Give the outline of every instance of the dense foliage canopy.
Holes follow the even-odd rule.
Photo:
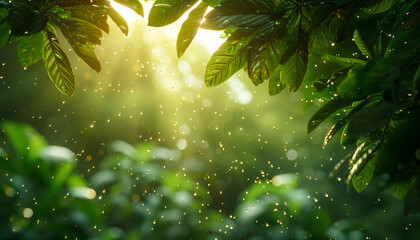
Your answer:
[[[395,197],[405,200],[405,213],[415,213],[420,211],[418,204],[420,200],[420,130],[419,126],[420,56],[420,31],[419,27],[420,5],[417,0],[327,0],[320,1],[280,0],[156,0],[150,12],[148,22],[149,26],[158,27],[171,24],[192,8],[179,33],[177,44],[178,57],[182,56],[193,39],[199,27],[214,30],[221,30],[226,41],[212,56],[207,65],[205,73],[205,85],[211,87],[223,83],[239,70],[244,69],[253,83],[257,85],[269,80],[269,94],[275,95],[285,88],[292,92],[298,91],[303,86],[313,89],[313,96],[322,97],[326,102],[309,121],[307,129],[311,133],[327,118],[333,119],[335,123],[324,139],[324,146],[341,130],[341,144],[348,146],[349,155],[338,163],[330,176],[334,176],[346,163],[349,169],[344,173],[347,184],[352,184],[358,192],[365,189],[374,174],[386,174],[388,188]],[[0,47],[18,40],[18,56],[25,68],[42,59],[54,85],[64,94],[72,96],[75,90],[75,78],[69,59],[60,46],[56,31],[60,30],[78,56],[96,71],[102,70],[94,51],[95,46],[101,43],[102,31],[109,32],[107,21],[108,15],[125,34],[129,33],[127,23],[111,6],[107,0],[84,1],[80,0],[40,0],[26,1],[17,0],[13,1],[0,1]],[[118,0],[117,2],[127,6],[143,16],[143,6],[136,0]],[[329,64],[328,71],[321,68]]]

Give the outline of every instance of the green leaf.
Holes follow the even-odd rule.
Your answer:
[[[254,84],[255,85],[259,85],[265,80],[270,78],[276,68],[280,63],[280,61],[284,53],[284,47],[281,43],[281,40],[276,34],[267,40],[257,40],[250,44],[250,49],[248,52],[247,60],[248,62],[248,74]],[[258,36],[254,37],[257,38]]]
[[[195,9],[191,11],[187,19],[183,24],[178,35],[177,42],[177,57],[181,57],[192,41],[197,33],[199,27],[206,11],[207,9],[207,5],[200,3]]]
[[[381,0],[381,1],[372,6],[364,8],[363,7],[363,11],[369,14],[376,14],[381,13],[387,11],[395,4],[400,0]]]
[[[203,2],[204,3],[209,6],[214,7],[215,7],[225,1],[227,0],[202,0]]]
[[[139,15],[143,17],[144,16],[144,12],[142,4],[137,0],[114,0],[114,2],[118,3],[127,7],[131,9]]]
[[[111,18],[125,35],[127,36],[128,34],[128,25],[124,18],[114,9],[113,8],[108,6],[106,9],[108,14]]]
[[[335,112],[351,104],[353,101],[346,100],[338,97],[333,99],[329,101],[320,108],[312,117],[309,121],[307,127],[307,132],[309,133],[311,132],[321,123]]]
[[[367,186],[371,180],[372,179],[375,168],[377,162],[377,158],[375,157],[366,163],[366,164],[360,172],[352,177],[352,182],[355,189],[358,193],[362,192]]]
[[[249,42],[249,37],[241,41],[229,41],[229,39],[212,55],[207,65],[205,75],[205,83],[207,87],[210,87],[218,85],[222,83],[231,77],[231,76],[242,68],[246,61],[246,57],[247,51],[246,47]]]
[[[99,45],[101,44],[102,32],[99,28],[92,24],[84,21],[77,21],[85,33],[87,37],[87,41]]]
[[[353,34],[353,38],[357,46],[364,56],[369,57],[367,58],[372,59],[372,57],[370,51],[364,42],[361,36],[360,35],[359,31],[356,29]]]
[[[275,8],[274,3],[270,0],[263,0],[259,1],[249,0],[230,0],[232,1],[227,1],[218,6],[205,16],[205,21],[201,27],[207,29],[217,30],[221,30],[225,29],[229,27],[242,27],[251,28],[260,26],[269,22],[273,16]]]
[[[275,69],[271,75],[269,83],[269,93],[271,96],[276,95],[282,91],[286,86],[287,85],[282,84],[280,80],[280,73],[282,66],[283,65],[278,65]]]
[[[382,91],[390,87],[394,82],[394,80],[401,76],[398,67],[402,63],[405,61],[397,61],[396,59],[388,58],[380,58],[375,60],[367,62],[368,63],[364,66],[356,69],[352,69],[347,75],[345,79],[337,86],[337,91],[340,96],[344,98],[350,99],[355,98],[361,98],[368,95],[373,93]]]
[[[23,36],[20,40],[18,47],[18,56],[20,61],[24,67],[25,67],[29,66],[43,58],[42,57],[42,50],[44,38],[41,32],[27,36]]]
[[[409,181],[403,181],[401,182],[393,182],[388,185],[388,189],[391,194],[396,198],[400,200],[404,200],[411,186],[411,182]]]
[[[64,51],[60,48],[58,40],[55,33],[51,32],[49,29],[42,33],[44,34],[43,55],[43,59],[49,76],[52,81],[60,92],[70,97],[73,95],[75,87],[75,77],[68,58]]]
[[[109,26],[107,22],[107,11],[103,6],[89,5],[78,5],[67,8],[71,13],[71,16],[90,23],[107,33],[109,32]]]
[[[308,58],[307,60],[307,55],[303,55],[295,52],[283,66],[280,73],[280,79],[282,83],[288,86],[289,91],[294,91],[294,92],[300,89],[302,83],[306,72]]]
[[[322,59],[328,62],[331,62],[344,67],[350,67],[359,65],[363,65],[367,62],[366,61],[358,59],[353,58],[349,58],[334,56],[329,54],[325,54],[321,56]]]
[[[93,69],[98,72],[102,69],[100,63],[92,49],[92,47],[87,40],[88,37],[82,26],[78,21],[72,20],[58,19],[54,19],[55,23],[59,26],[61,31],[77,55],[84,61]]]
[[[348,114],[348,115],[341,119],[337,122],[334,124],[325,137],[323,142],[323,146],[326,146],[327,144],[338,131],[362,108],[369,102],[368,100],[364,100],[351,110]]]
[[[385,125],[388,121],[392,110],[392,104],[386,102],[381,100],[376,100],[378,101],[373,101],[364,107],[351,119],[350,119],[345,131],[343,131],[343,137],[353,139],[358,137],[363,134],[369,133],[381,130]]]
[[[150,11],[148,21],[148,26],[159,27],[164,26],[169,24],[175,21],[180,18],[183,14],[197,2],[197,0],[156,0],[153,5],[152,9]]]

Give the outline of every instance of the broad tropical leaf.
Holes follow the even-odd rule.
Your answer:
[[[15,7],[9,10],[9,14],[7,20],[11,30],[11,35],[20,36],[25,36],[33,34],[39,32],[44,29],[47,23],[48,19],[48,15],[43,15],[36,11],[25,7]]]
[[[75,88],[75,77],[71,65],[67,56],[61,48],[60,48],[58,40],[55,33],[51,32],[49,29],[43,32],[44,37],[43,52],[43,59],[49,76],[52,81],[59,91],[66,95],[70,97],[73,95]]]
[[[274,2],[270,0],[263,0],[259,1],[249,0],[232,0],[224,2],[218,6],[205,16],[205,21],[202,26],[203,28],[217,30],[222,30],[229,27],[245,27],[250,28],[260,26],[269,22],[273,15],[275,8]]]
[[[239,42],[234,42],[227,40],[211,57],[206,67],[205,80],[206,87],[210,87],[218,85],[222,83],[231,77],[235,73],[241,69],[244,65],[246,61],[246,57],[247,51],[246,47],[247,43],[243,41],[242,45],[235,45]]]
[[[376,14],[384,12],[389,10],[393,5],[399,1],[400,0],[381,0],[381,1],[372,6],[364,8],[363,7],[363,11],[369,14]]]
[[[128,34],[128,25],[124,18],[114,9],[111,7],[107,7],[106,9],[108,14],[111,18],[117,25],[123,33],[127,36]]]
[[[217,5],[222,3],[223,2],[227,0],[202,0],[203,2],[204,3],[209,6],[213,7],[217,6]]]
[[[411,186],[411,182],[409,181],[403,181],[399,182],[392,182],[388,187],[388,191],[396,198],[400,200],[404,200]]]
[[[101,70],[101,65],[88,41],[88,37],[82,26],[79,22],[74,20],[54,19],[57,24],[60,28],[61,31],[66,38],[73,49],[78,56],[84,61],[93,69],[98,72]]]
[[[324,139],[323,146],[326,146],[328,143],[332,138],[348,121],[367,104],[370,102],[366,99],[360,103],[349,112],[348,115],[341,119],[332,126],[332,127],[327,134]]]
[[[351,119],[349,121],[348,125],[343,133],[343,137],[352,139],[356,138],[363,134],[372,133],[370,132],[378,131],[384,127],[387,122],[392,110],[392,104],[386,102],[381,100],[373,101],[364,107]],[[346,142],[343,139],[342,142]]]
[[[276,95],[282,91],[286,86],[280,82],[280,73],[282,66],[283,65],[278,65],[275,69],[273,73],[271,75],[269,82],[269,93],[271,96]]]
[[[249,76],[254,84],[257,85],[261,84],[264,80],[269,79],[276,68],[280,63],[281,58],[284,53],[284,46],[281,45],[280,40],[278,36],[274,35],[269,40],[265,41],[257,41],[251,45],[248,54],[247,58],[248,62],[248,72]]]
[[[178,35],[177,42],[177,57],[181,57],[192,41],[197,33],[199,27],[201,23],[205,13],[207,9],[207,5],[201,3],[198,7],[191,11],[187,19],[183,24]]]
[[[377,158],[375,157],[368,162],[366,164],[360,172],[352,177],[352,182],[355,189],[358,193],[362,192],[367,186],[371,180],[372,179],[376,164],[377,160]]]
[[[335,112],[351,104],[353,101],[346,100],[338,97],[333,99],[329,101],[318,110],[312,117],[308,122],[307,131],[309,133],[311,132],[321,123]]]
[[[356,29],[353,34],[353,38],[358,48],[362,53],[362,54],[370,59],[372,59],[372,55],[371,55],[370,51],[364,42],[358,30]]]
[[[83,20],[92,24],[99,28],[105,32],[109,33],[109,26],[107,22],[107,12],[105,8],[100,6],[90,5],[78,5],[67,8],[71,13],[71,15],[75,18],[77,18]]]
[[[185,12],[195,4],[199,0],[156,0],[153,5],[152,9],[150,11],[148,21],[148,26],[159,27],[164,26],[169,24],[175,21],[181,17]]]
[[[23,36],[20,40],[18,47],[18,56],[20,61],[24,67],[30,66],[31,65],[41,59],[42,59],[42,50],[43,46],[44,38],[43,34],[41,32],[27,36]]]
[[[329,54],[325,54],[321,56],[322,59],[328,62],[334,63],[341,66],[346,67],[350,67],[359,65],[363,65],[367,62],[359,59],[342,57],[334,56]]]
[[[137,0],[114,0],[115,2],[125,6],[131,9],[139,15],[143,17],[144,16],[144,12],[142,4]]]

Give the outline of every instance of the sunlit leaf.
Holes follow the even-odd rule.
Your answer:
[[[353,38],[357,46],[364,56],[369,57],[367,58],[372,59],[372,57],[370,51],[364,42],[361,36],[360,35],[359,31],[356,29],[353,34]]]
[[[71,14],[74,18],[77,18],[83,20],[92,24],[104,31],[108,33],[109,31],[109,26],[107,22],[107,12],[105,8],[100,6],[90,5],[77,5],[68,8],[66,9],[70,10]]]
[[[55,34],[49,30],[43,32],[44,36],[43,53],[43,59],[49,76],[52,81],[59,91],[66,95],[70,97],[73,95],[75,88],[75,77],[71,65],[67,56],[64,52],[59,46],[59,42]]]
[[[56,24],[59,26],[61,31],[66,38],[77,55],[84,61],[93,69],[98,72],[102,69],[99,61],[88,41],[88,37],[81,24],[77,21],[73,20],[55,19]]]
[[[237,42],[233,42],[228,40],[212,55],[207,65],[205,75],[205,83],[207,87],[210,87],[218,85],[222,83],[231,77],[231,76],[242,68],[246,61],[246,57],[247,51],[246,47],[249,41],[241,41],[242,45],[236,45]]]
[[[183,14],[197,2],[197,0],[156,0],[153,5],[152,9],[150,11],[148,21],[148,26],[159,27],[164,26],[173,22],[180,18]]]
[[[139,15],[143,17],[144,16],[144,12],[142,4],[137,0],[114,0],[115,2],[125,6],[131,9]]]
[[[227,0],[203,0],[203,4],[204,3],[209,6],[213,7],[217,6],[217,5],[222,3],[223,2]]]
[[[271,75],[269,83],[269,94],[273,96],[274,95],[276,95],[282,91],[286,86],[287,85],[282,84],[280,80],[280,73],[282,66],[283,65],[278,65],[275,69]]]
[[[42,57],[42,50],[44,38],[42,33],[38,33],[27,36],[24,36],[20,39],[18,47],[18,55],[19,59],[23,66],[27,67],[38,61],[43,58]]]
[[[178,35],[177,42],[177,57],[181,57],[194,38],[202,21],[202,20],[207,9],[207,5],[201,3],[198,7],[191,11],[187,19],[183,24]]]
[[[377,160],[377,158],[373,158],[368,162],[366,164],[360,172],[352,177],[352,182],[355,189],[358,193],[362,192],[368,185],[371,180],[372,179],[376,164]]]
[[[107,7],[106,9],[108,14],[111,18],[125,35],[127,36],[128,34],[128,25],[124,18],[114,9],[111,7]]]

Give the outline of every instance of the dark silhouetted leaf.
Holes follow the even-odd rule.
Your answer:
[[[362,108],[369,102],[368,100],[364,100],[355,107],[343,118],[334,124],[325,137],[323,142],[323,146],[326,146],[327,144],[338,131]]]
[[[363,11],[369,14],[376,14],[384,12],[389,10],[393,5],[399,1],[400,0],[381,0],[381,1],[372,6],[364,8],[363,7]]]
[[[335,98],[331,100],[330,100],[317,111],[308,122],[307,131],[309,133],[311,132],[321,123],[335,112],[351,104],[353,101],[346,100],[341,98]]]
[[[205,21],[201,27],[203,28],[217,30],[222,30],[229,27],[246,27],[250,28],[260,26],[269,22],[273,15],[275,8],[273,1],[269,0],[262,0],[258,1],[252,0],[232,0],[230,1],[226,1],[218,6],[205,16]]]
[[[183,24],[178,35],[177,42],[177,57],[181,57],[194,38],[202,21],[202,20],[207,9],[207,5],[201,3],[198,7],[191,11],[187,19]]]
[[[30,35],[39,32],[44,29],[48,20],[48,15],[42,15],[35,11],[29,8],[23,7],[16,7],[9,10],[8,19],[7,20],[11,30],[11,35],[15,35],[19,36]]]

